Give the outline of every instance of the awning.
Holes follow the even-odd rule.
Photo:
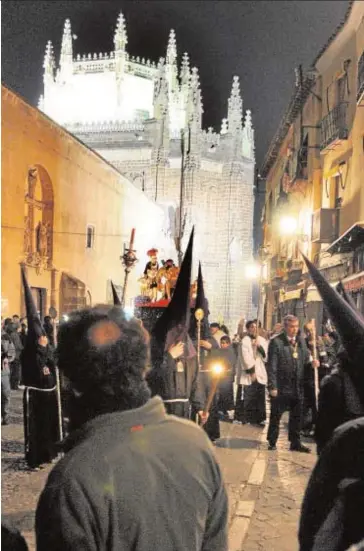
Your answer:
[[[343,280],[344,286],[346,290],[351,291],[358,291],[362,289],[364,290],[364,271],[358,273],[348,277]]]
[[[354,250],[364,243],[364,221],[356,223],[352,226],[326,249],[331,255],[339,253],[345,253],[350,252]]]
[[[359,291],[360,289],[364,289],[364,271],[354,274],[343,279],[342,282],[346,290],[351,291]],[[307,295],[306,302],[314,302],[322,300],[320,295],[315,285],[310,285],[307,290]],[[333,282],[329,284],[334,288],[338,285],[339,281]]]

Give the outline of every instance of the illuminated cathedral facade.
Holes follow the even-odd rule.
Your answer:
[[[195,261],[201,261],[212,321],[224,320],[234,332],[241,317],[249,318],[254,315],[251,293],[251,282],[245,278],[245,266],[252,261],[253,246],[254,174],[255,165],[254,148],[254,133],[250,110],[244,111],[238,76],[233,77],[231,93],[227,103],[227,116],[223,119],[219,133],[202,127],[203,104],[198,69],[190,66],[189,57],[185,52],[179,65],[176,38],[173,29],[170,33],[165,56],[157,62],[131,56],[127,50],[128,39],[124,16],[120,14],[116,23],[114,38],[114,51],[106,53],[75,55],[70,20],[65,22],[59,61],[56,65],[52,43],[48,41],[44,61],[44,92],[39,101],[39,109],[73,134],[114,166],[152,201],[162,206],[165,212],[165,233],[173,238],[178,246],[178,237],[182,235],[182,249],[186,246],[190,228],[195,225]]]

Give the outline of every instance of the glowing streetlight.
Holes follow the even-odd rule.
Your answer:
[[[291,235],[295,233],[297,229],[298,224],[296,218],[295,218],[291,216],[284,216],[280,219],[279,224],[280,235]]]
[[[250,264],[245,267],[245,275],[247,279],[258,279],[260,276],[260,266],[257,264]]]

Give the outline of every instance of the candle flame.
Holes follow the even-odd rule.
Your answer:
[[[224,368],[222,364],[217,363],[212,365],[212,372],[216,375],[220,375],[224,370]]]

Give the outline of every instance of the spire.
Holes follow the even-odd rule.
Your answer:
[[[72,75],[73,67],[72,36],[71,33],[71,26],[70,21],[68,18],[65,22],[63,35],[62,40],[60,59],[60,75],[63,81],[70,77]]]
[[[343,346],[353,363],[353,367],[357,366],[358,368],[363,369],[362,362],[362,356],[364,349],[364,321],[360,316],[339,294],[326,280],[316,267],[310,262],[306,256],[301,253],[305,261],[312,279],[316,286],[322,298],[324,304],[329,313],[337,331],[341,337]]]
[[[254,128],[253,130],[251,111],[247,109],[244,123],[243,136],[243,150],[242,152],[244,156],[250,159],[254,159],[255,155],[254,152],[255,147],[254,140]]]
[[[72,56],[73,54],[72,45],[71,24],[69,19],[66,19],[64,27],[63,37],[62,38],[61,53],[60,64],[62,64],[69,61],[69,56],[72,62]]]
[[[165,115],[168,109],[168,105],[169,91],[166,71],[166,67],[164,58],[160,58],[158,66],[158,72],[155,83],[154,92],[154,114],[155,118],[161,118],[161,116]]]
[[[179,87],[178,79],[177,56],[177,49],[176,44],[175,31],[172,29],[170,32],[167,48],[166,55],[166,74],[168,82],[169,90],[171,92],[177,92]]]
[[[152,331],[153,336],[157,341],[159,345],[164,347],[165,340],[168,332],[172,329],[179,325],[183,325],[186,334],[189,327],[190,305],[191,272],[192,268],[194,233],[194,227],[192,229],[186,251],[182,262],[175,289],[171,301],[166,309],[156,323]]]
[[[122,50],[124,50],[126,45],[128,41],[127,36],[126,26],[125,23],[125,19],[122,13],[123,12],[120,12],[118,17],[116,31],[115,29],[114,40],[115,51]]]
[[[172,28],[169,35],[169,38],[167,48],[166,58],[167,64],[175,64],[177,59],[177,54],[176,37],[175,32]]]
[[[52,80],[54,77],[55,62],[53,46],[51,41],[48,41],[46,48],[44,59],[43,67],[44,69],[44,78],[47,77],[51,77]]]
[[[187,113],[188,121],[190,122],[197,117],[197,122],[201,123],[202,114],[203,110],[202,105],[202,99],[198,71],[197,67],[193,67],[191,74],[189,92],[187,108]]]
[[[220,134],[221,133],[222,135],[227,133],[228,131],[228,120],[227,118],[223,118],[222,121]]]
[[[230,97],[228,101],[228,122],[229,132],[236,133],[242,129],[242,112],[243,104],[240,92],[239,76],[234,76],[233,81],[231,93]]]
[[[252,129],[252,122],[251,111],[249,110],[247,110],[246,113],[244,126],[247,130]]]
[[[121,302],[115,287],[112,281],[111,282],[111,286],[112,290],[113,300],[114,306],[121,306]]]
[[[188,86],[190,78],[189,55],[185,52],[183,55],[180,74],[181,85],[184,86]]]

